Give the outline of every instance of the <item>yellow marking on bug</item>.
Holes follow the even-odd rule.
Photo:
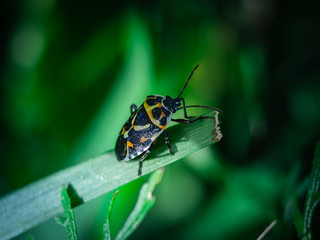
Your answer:
[[[150,126],[150,124],[147,124],[142,126],[138,125],[133,126],[134,130],[137,131],[143,130],[149,128]]]
[[[134,122],[137,116],[137,114],[135,113],[133,113],[130,118],[131,120],[131,126],[128,130],[124,132],[123,136],[124,138],[128,138],[128,134],[129,132],[133,127]],[[137,112],[141,109],[141,108],[142,107],[138,108]]]
[[[141,142],[142,143],[143,143],[149,139],[150,138],[147,138],[143,136],[142,136],[140,140]]]
[[[162,110],[161,114],[161,118],[159,119],[163,119],[162,118],[167,116],[165,114]]]
[[[128,138],[128,132],[130,131],[125,131],[123,135],[124,138]]]
[[[123,127],[121,132],[120,135],[121,135],[125,132],[125,128]]]
[[[148,115],[150,120],[151,120],[154,125],[162,129],[166,129],[166,126],[168,125],[163,126],[161,125],[160,121],[154,118],[152,112],[153,109],[163,105],[161,103],[157,103],[157,104],[151,107],[148,105],[146,101],[144,103],[144,107]]]
[[[127,141],[127,145],[128,149],[129,147],[134,148],[133,144],[129,141]]]
[[[161,125],[161,129],[166,129],[167,128],[167,124],[163,125]]]

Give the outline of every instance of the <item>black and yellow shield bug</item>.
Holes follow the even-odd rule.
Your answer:
[[[142,165],[143,160],[150,154],[151,149],[154,144],[156,139],[164,132],[165,141],[172,156],[173,152],[169,142],[169,136],[166,129],[170,121],[172,121],[184,124],[189,124],[204,118],[210,118],[214,119],[214,117],[206,116],[200,116],[196,117],[187,115],[186,107],[199,107],[211,109],[220,112],[219,110],[208,106],[194,105],[186,106],[185,101],[181,96],[185,89],[194,72],[199,66],[198,64],[192,71],[187,80],[183,88],[177,98],[172,98],[169,96],[164,97],[159,95],[153,95],[147,96],[146,100],[138,107],[134,104],[130,106],[131,115],[122,128],[118,137],[115,150],[116,156],[119,161],[128,161],[142,154],[139,161],[138,175],[141,175]],[[173,119],[172,116],[175,112],[182,109],[183,109],[185,119]]]

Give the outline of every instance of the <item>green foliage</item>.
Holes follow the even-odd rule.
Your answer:
[[[37,239],[55,240],[64,238],[65,231],[53,221],[45,221],[63,212],[60,202],[60,185],[72,186],[68,190],[72,205],[81,207],[75,209],[78,230],[84,229],[91,240],[101,240],[101,226],[105,219],[105,201],[112,196],[102,194],[126,183],[113,208],[118,216],[127,216],[133,207],[126,199],[135,199],[145,178],[136,179],[137,165],[136,160],[117,166],[108,163],[116,161],[111,152],[103,153],[113,149],[120,129],[130,115],[129,108],[132,103],[139,105],[150,94],[177,96],[194,65],[200,65],[183,94],[187,105],[199,104],[219,108],[225,113],[222,117],[223,141],[190,155],[184,155],[185,159],[168,166],[161,185],[157,189],[157,202],[147,216],[151,221],[145,221],[132,237],[141,240],[151,239],[155,236],[161,239],[255,239],[276,218],[278,224],[265,237],[273,240],[294,239],[303,235],[306,215],[302,206],[308,190],[307,182],[312,164],[312,153],[320,135],[320,87],[319,0],[310,0],[306,5],[297,0],[287,1],[248,0],[242,1],[150,1],[143,4],[139,1],[125,1],[122,5],[114,1],[96,1],[84,2],[72,1],[3,1],[2,16],[0,103],[0,147],[1,151],[0,180],[0,232],[9,238],[30,229],[13,240],[25,240],[30,232]],[[177,152],[187,149],[189,153],[198,148],[198,140],[188,141],[188,132],[175,139],[175,132],[169,132],[172,144],[177,141]],[[144,164],[143,174],[156,169],[152,162],[162,165],[157,156],[168,153],[163,140]],[[320,230],[314,226],[320,215],[318,210],[313,212],[312,238],[319,238]],[[120,171],[107,183],[109,166]],[[190,115],[197,116],[206,112],[198,109],[187,109]],[[125,219],[121,219],[112,226],[119,230]],[[297,233],[292,222],[293,211],[298,229],[302,233]],[[293,192],[297,201],[288,200]],[[179,111],[173,117],[184,117]],[[53,238],[51,232],[58,233],[59,237]]]
[[[318,142],[315,152],[312,169],[309,178],[309,184],[307,197],[305,203],[305,207],[303,217],[299,210],[297,204],[294,214],[294,220],[297,231],[301,239],[312,240],[312,220],[317,206],[320,200],[320,188],[319,190],[320,184],[320,142]]]
[[[162,168],[153,173],[150,177],[149,181],[143,185],[140,191],[139,197],[137,202],[133,210],[126,221],[124,225],[121,229],[117,235],[115,239],[118,240],[122,240],[126,239],[131,235],[133,231],[135,231],[145,217],[147,213],[155,203],[155,199],[153,195],[152,195],[155,188],[157,184],[161,182],[164,171],[164,168]]]
[[[157,184],[161,182],[164,171],[163,167],[154,172],[150,177],[148,182],[143,185],[140,191],[138,199],[136,204],[134,208],[129,216],[123,226],[118,233],[115,239],[118,240],[123,240],[128,238],[138,227],[142,221],[145,217],[147,213],[155,203],[155,199],[152,195],[153,191]],[[110,219],[114,201],[116,196],[119,191],[117,191],[113,196],[112,200],[110,202],[109,210],[103,228],[103,235],[105,240],[111,240],[110,225]]]
[[[164,171],[164,167],[154,172],[150,177],[148,182],[143,185],[140,191],[139,197],[135,207],[126,221],[124,225],[117,235],[115,239],[118,240],[123,240],[128,238],[137,228],[145,217],[147,213],[155,203],[155,199],[152,194],[157,184],[161,182]],[[78,238],[76,223],[73,211],[71,207],[71,200],[68,193],[67,189],[63,185],[61,192],[61,203],[64,210],[65,217],[56,217],[57,222],[65,227],[67,232],[67,240],[77,240]],[[110,226],[110,222],[113,206],[116,196],[119,192],[119,190],[114,193],[112,198],[110,202],[109,208],[103,228],[103,240],[111,240]],[[28,240],[32,240],[34,238],[29,235]]]
[[[66,188],[63,185],[61,193],[61,203],[64,210],[65,217],[56,217],[56,220],[57,222],[65,227],[67,232],[67,239],[70,240],[77,240],[78,238],[76,224],[74,214],[71,205],[71,201]]]
[[[114,201],[116,197],[116,196],[119,192],[119,190],[117,190],[113,195],[113,196],[110,202],[109,208],[106,219],[105,218],[105,223],[103,225],[103,239],[106,240],[111,240],[110,224],[110,220],[113,207]]]
[[[44,221],[61,213],[60,200],[60,189],[62,185],[68,185],[68,190],[73,193],[72,203],[76,203],[73,207],[93,199],[101,195],[138,178],[138,165],[137,161],[133,160],[129,162],[118,162],[113,151],[107,153],[56,173],[27,186],[5,197],[0,200],[0,208],[3,212],[0,216],[0,236],[5,238],[14,236]],[[175,147],[175,155],[171,156],[162,138],[159,142],[143,165],[142,174],[144,175],[164,166],[168,164],[176,161],[215,142],[219,141],[222,136],[219,129],[218,124],[217,112],[215,112],[216,120],[211,119],[198,121],[196,123],[188,125],[176,125],[169,129],[169,132],[172,136],[171,140]],[[12,223],[21,222],[20,228]],[[62,200],[67,201],[64,194]],[[213,112],[208,115],[213,116]]]

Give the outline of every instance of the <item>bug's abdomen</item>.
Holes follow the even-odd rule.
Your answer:
[[[148,149],[151,145],[154,140],[160,135],[163,130],[153,124],[148,115],[142,104],[131,116],[128,120],[123,127],[117,140],[115,152],[116,152],[116,156],[119,161],[127,161],[136,157],[140,155]]]
[[[127,146],[126,141],[123,136],[124,135],[120,135],[117,140],[116,145],[115,151],[117,159],[120,161],[124,160],[126,158],[127,154]]]

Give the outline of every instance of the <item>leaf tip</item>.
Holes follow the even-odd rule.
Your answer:
[[[217,142],[220,141],[223,135],[222,135],[219,124],[220,124],[220,122],[218,116],[220,112],[219,111],[215,111],[214,118],[215,122],[214,129],[214,136],[216,136],[212,139]]]

